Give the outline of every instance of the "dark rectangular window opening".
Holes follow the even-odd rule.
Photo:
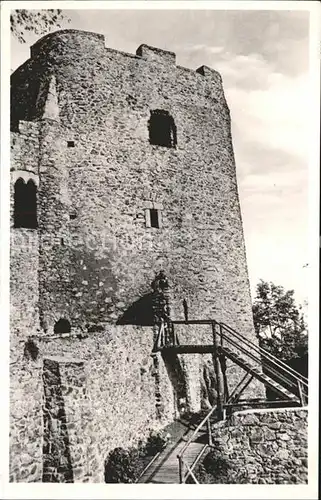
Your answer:
[[[171,148],[176,147],[177,143],[177,135],[176,126],[173,118],[167,111],[158,109],[151,111],[151,115],[148,123],[149,135],[149,140],[150,144],[154,145],[163,146]]]
[[[157,209],[150,209],[150,221],[151,227],[158,228],[159,228],[159,214]]]
[[[73,141],[67,141],[67,147],[74,147],[75,146],[75,142]]]

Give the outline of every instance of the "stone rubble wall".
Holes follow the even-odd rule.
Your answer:
[[[216,455],[228,462],[230,482],[236,483],[267,484],[306,484],[308,480],[308,408],[287,408],[286,409],[252,410],[234,413],[230,422],[225,421],[215,425],[213,429],[213,448]]]
[[[43,447],[43,476],[42,480],[45,482],[74,482],[73,469],[71,461],[71,456],[69,430],[71,423],[67,422],[67,417],[63,392],[61,372],[59,364],[56,360],[51,360],[45,359],[43,370],[44,399],[43,422],[44,426]],[[78,412],[81,407],[81,398],[75,410]],[[74,430],[76,417],[72,424]],[[81,431],[78,438],[83,439]],[[68,391],[69,387],[64,388]]]
[[[39,156],[39,125],[31,122],[20,122],[20,133],[12,133],[11,140],[11,147],[10,170],[11,174],[10,193],[10,224],[11,228],[10,241],[10,306],[11,310],[10,319],[11,328],[21,339],[21,336],[27,337],[39,327],[39,311],[38,307],[39,293],[38,279],[39,259],[39,235],[37,231],[25,228],[13,228],[14,222],[14,183],[21,177],[26,182],[31,178],[38,186],[39,182],[38,160]]]
[[[180,355],[186,376],[186,406],[189,410],[189,411],[197,413],[201,407],[201,368],[202,358],[200,354],[185,354]]]
[[[44,37],[33,46],[30,59],[13,74],[12,94],[22,99],[21,89],[24,83],[45,88],[56,109],[51,114],[56,120],[46,118],[46,100],[43,95],[37,101],[36,115],[39,121],[39,171],[41,179],[39,190],[39,309],[41,328],[52,334],[54,323],[64,316],[75,327],[84,330],[88,325],[119,321],[129,308],[148,294],[156,271],[164,269],[173,290],[171,308],[173,319],[183,319],[183,300],[187,300],[190,318],[213,318],[224,321],[255,342],[242,224],[238,195],[229,115],[220,75],[210,68],[202,67],[195,71],[177,66],[172,53],[143,45],[135,55],[104,48],[103,36],[92,33],[65,30]],[[176,148],[152,146],[148,138],[148,123],[152,109],[164,109],[174,117],[179,141]],[[150,202],[162,207],[162,230],[146,227],[144,213]],[[189,341],[205,341],[199,329],[189,329]],[[248,387],[253,396],[263,396],[262,385],[254,382]],[[230,369],[231,385],[241,376],[240,369]],[[19,116],[20,120],[34,116],[29,107],[26,116]],[[74,148],[67,147],[70,140],[74,141]]]
[[[11,161],[13,179],[21,170],[38,179],[38,230],[12,229],[12,239],[25,233],[32,238],[31,252],[11,247],[11,407],[12,481],[40,481],[46,472],[57,479],[66,473],[56,463],[43,470],[41,457],[44,419],[42,405],[52,410],[53,420],[60,430],[47,434],[62,445],[61,434],[65,429],[58,416],[65,412],[69,424],[87,435],[89,440],[78,443],[70,427],[70,460],[74,465],[74,480],[103,481],[103,463],[109,451],[117,446],[133,445],[151,430],[166,424],[177,414],[178,399],[185,400],[195,411],[200,403],[200,375],[205,357],[177,358],[170,367],[160,355],[151,357],[155,331],[150,327],[127,324],[123,319],[131,308],[136,315],[148,310],[152,280],[162,268],[170,281],[172,318],[184,319],[183,300],[187,300],[190,318],[212,318],[225,322],[255,342],[241,215],[238,196],[229,114],[219,73],[204,66],[196,71],[176,66],[174,54],[143,45],[135,56],[105,48],[103,36],[68,29],[45,37],[32,47],[31,58],[12,75],[13,120],[14,124]],[[177,147],[170,149],[149,144],[148,125],[150,111],[162,108],[173,116],[177,130]],[[47,340],[59,318],[66,318],[80,337]],[[162,229],[146,227],[145,211],[155,204],[162,209]],[[208,342],[210,332],[195,328],[185,328],[181,340],[190,343]],[[40,353],[36,361],[23,354],[27,337],[35,335],[44,337],[37,343]],[[47,401],[44,387],[60,377],[61,385]],[[82,387],[70,378],[73,368],[84,372],[86,381]],[[262,384],[254,383],[248,388],[251,396],[263,396]],[[231,386],[241,378],[242,371],[230,369]],[[50,370],[46,359],[59,363]],[[83,417],[75,413],[77,406],[83,408]]]
[[[10,261],[11,265],[10,274],[10,326],[14,337],[23,338],[27,339],[31,334],[35,334],[39,325],[39,311],[38,307],[39,293],[38,279],[39,257],[38,249],[39,241],[37,232],[28,229],[20,228],[11,233],[10,241]]]
[[[12,450],[17,452],[13,457],[11,481],[31,480],[57,482],[104,482],[104,463],[110,451],[119,446],[125,448],[137,445],[140,440],[147,439],[151,431],[160,429],[172,421],[175,415],[173,382],[169,379],[168,370],[159,354],[157,367],[151,354],[153,344],[153,329],[127,326],[109,326],[102,332],[93,333],[85,338],[79,338],[75,335],[53,339],[33,339],[39,349],[38,359],[34,361],[23,357],[17,368],[23,363],[23,373],[14,373],[15,389],[12,393],[14,415],[18,414],[12,421]],[[22,438],[24,443],[29,442],[31,447],[39,449],[39,453],[35,453],[33,465],[37,468],[37,479],[33,473],[30,478],[26,476],[25,453],[18,452]],[[28,410],[19,415],[19,409],[21,403]],[[34,391],[35,401],[30,396],[25,400],[30,391]],[[32,410],[35,420],[29,424]],[[26,375],[35,372],[32,380]],[[23,426],[23,434],[18,428]]]
[[[41,120],[40,169],[41,174],[40,201],[42,230],[50,236],[51,245],[40,245],[41,261],[41,290],[40,295],[45,323],[50,329],[58,316],[68,315],[74,324],[84,328],[85,317],[94,322],[106,320],[116,321],[132,303],[150,291],[149,284],[158,270],[163,267],[174,289],[172,311],[175,319],[183,319],[182,299],[187,299],[190,317],[198,318],[206,316],[225,321],[255,341],[241,219],[231,138],[229,111],[225,101],[221,78],[217,72],[205,67],[199,72],[175,66],[171,53],[143,45],[140,56],[106,49],[101,36],[72,30],[49,35],[36,43],[32,51],[32,59],[43,69],[38,74],[39,80],[54,81],[56,89],[51,88],[58,106],[57,122]],[[149,145],[148,122],[151,109],[165,109],[173,116],[177,128],[178,142],[176,149]],[[163,206],[161,231],[145,227],[144,210],[151,201]],[[59,249],[59,241],[52,242],[52,235],[63,232],[72,242]],[[17,70],[26,81],[35,75],[29,63]],[[64,267],[70,267],[70,276],[63,276]],[[73,148],[66,147],[68,139],[76,142]],[[76,213],[76,219],[69,220],[70,211]],[[63,260],[62,271],[56,269]],[[74,245],[75,237],[81,242]]]
[[[9,465],[10,469],[10,473],[9,477],[11,482],[42,482],[42,459],[43,451],[42,447],[43,429],[43,407],[42,360],[33,361],[24,354],[25,340],[14,337],[10,341],[10,433],[9,437],[10,443]]]

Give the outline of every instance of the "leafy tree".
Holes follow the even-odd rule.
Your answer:
[[[12,33],[21,43],[25,43],[25,36],[27,32],[31,32],[37,35],[45,35],[51,27],[61,28],[61,22],[65,20],[68,22],[71,21],[64,15],[60,9],[32,10],[18,9],[11,12],[10,20]]]
[[[286,291],[282,286],[278,286],[261,280],[258,284],[256,290],[256,296],[253,305],[253,314],[255,329],[259,339],[260,346],[283,361],[288,361],[294,358],[301,358],[307,355],[308,349],[308,334],[306,325],[302,313],[295,303],[293,290]]]

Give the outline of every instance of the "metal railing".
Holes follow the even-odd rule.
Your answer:
[[[264,349],[260,347],[224,323],[220,323],[214,320],[194,320],[180,321],[171,321],[171,324],[166,326],[163,321],[160,325],[159,330],[154,349],[158,350],[166,346],[174,347],[179,346],[179,341],[174,329],[174,324],[206,324],[212,326],[213,334],[213,346],[215,371],[219,370],[217,366],[220,350],[224,356],[224,343],[228,346],[230,346],[237,350],[236,356],[238,356],[238,351],[248,359],[252,359],[257,367],[266,369],[262,372],[274,380],[299,398],[301,406],[307,404],[308,398],[308,379],[279,359]],[[185,483],[188,478],[192,479],[194,483],[199,484],[193,471],[206,450],[210,446],[212,446],[212,436],[210,420],[215,411],[219,419],[224,418],[224,403],[221,402],[219,392],[218,394],[218,404],[212,408],[197,427],[177,456],[179,463],[179,479],[180,483]],[[197,455],[192,464],[188,463],[185,457],[186,451],[204,425],[207,427],[207,442]],[[272,401],[270,406],[278,405],[278,401]],[[250,382],[244,379],[244,387]],[[260,405],[264,403],[264,400],[256,402]],[[235,406],[235,403],[231,402],[228,406]],[[253,375],[253,371],[248,372]]]
[[[201,457],[202,457],[207,448],[212,445],[212,435],[210,419],[217,409],[217,406],[213,406],[209,412],[203,419],[197,427],[184,446],[180,452],[177,456],[179,463],[179,480],[181,484],[186,482],[186,481],[190,476],[196,484],[199,484],[196,477],[195,478],[194,470]],[[190,466],[184,457],[186,451],[204,425],[206,425],[207,431],[207,442],[198,454]]]
[[[306,404],[308,397],[308,379],[290,367],[285,363],[264,349],[255,344],[224,323],[220,323],[221,343],[222,346],[223,339],[226,343],[235,347],[245,355],[255,361],[256,364],[261,365],[265,368],[264,373],[272,378],[294,394],[298,396],[302,405]]]
[[[242,354],[246,357],[251,359],[254,363],[253,369],[255,365],[261,369],[262,362],[261,357],[256,355],[251,351],[248,350],[241,345],[240,345],[233,339],[229,338],[227,342],[229,346],[235,347],[238,351],[237,353],[233,353],[237,356],[239,351]],[[274,377],[278,378],[283,385],[288,385],[295,386],[295,390],[297,387],[297,385],[292,383],[291,379],[286,377],[281,371],[274,367],[269,368],[270,375],[274,376]],[[224,354],[224,347],[223,352]]]
[[[160,454],[162,452],[157,452],[157,454],[152,457],[152,458],[144,468],[142,472],[140,473],[138,477],[135,481],[135,483],[138,483],[145,473],[149,470],[152,465],[156,460]]]
[[[180,344],[177,335],[174,331],[174,324],[205,324],[212,325],[213,330],[217,327],[219,334],[221,347],[223,347],[223,343],[236,349],[259,366],[264,367],[264,373],[275,381],[279,383],[299,398],[301,405],[305,405],[308,400],[308,379],[299,373],[267,351],[246,338],[225,323],[220,323],[214,320],[205,320],[171,321],[171,325],[166,327],[164,321],[160,325],[159,332],[155,346],[156,350],[165,346],[170,346],[174,347]],[[214,342],[218,335],[214,334]]]
[[[256,344],[244,337],[234,329],[224,323],[218,323],[221,327],[239,338],[242,342],[248,344],[251,348],[260,352],[261,356],[268,358],[276,363],[280,366],[284,367],[287,371],[292,373],[296,378],[300,378],[308,386],[308,379],[298,372],[289,366],[281,360],[273,355],[268,351],[256,345]]]

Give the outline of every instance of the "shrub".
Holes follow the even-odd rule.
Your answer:
[[[149,437],[147,441],[145,449],[147,454],[149,455],[153,455],[161,451],[165,448],[168,443],[170,436],[169,434],[163,431],[160,431],[156,432],[152,432]]]
[[[196,468],[195,473],[200,483],[205,484],[227,484],[234,483],[230,474],[230,469],[228,461],[224,458],[218,455],[217,451],[211,450],[205,457],[202,463]],[[190,479],[188,482],[192,482]]]
[[[219,456],[212,451],[207,454],[207,455],[204,460],[203,465],[206,472],[209,473],[214,474],[218,476],[225,476],[228,474],[229,468],[228,461],[222,457]]]
[[[139,462],[140,454],[139,450],[133,448],[128,450],[118,447],[113,450],[109,455],[105,463],[105,483],[133,483],[138,476],[139,470]]]
[[[126,449],[119,447],[110,452],[105,463],[105,483],[132,483],[137,480],[141,472],[153,456],[164,449],[169,440],[169,434],[163,431],[153,432],[152,431],[145,445],[140,441],[137,448]]]

